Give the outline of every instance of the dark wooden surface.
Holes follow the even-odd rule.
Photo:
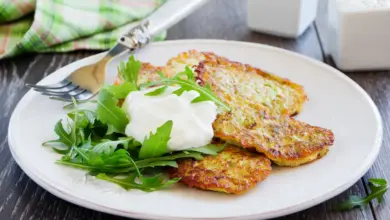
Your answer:
[[[65,54],[31,54],[0,61],[0,199],[0,219],[50,219],[124,219],[122,218],[86,209],[69,203],[55,197],[37,185],[23,173],[13,160],[9,151],[7,140],[7,129],[10,116],[15,106],[19,100],[28,90],[23,86],[25,82],[35,83],[47,75],[59,68],[84,57],[97,53],[89,51],[79,51]],[[252,32],[246,28],[246,6],[245,1],[237,0],[212,0],[199,10],[170,29],[168,33],[168,39],[184,39],[199,38],[236,40],[262,43],[291,50],[325,62],[332,65],[332,60],[327,56],[326,45],[326,0],[320,0],[321,4],[317,21],[298,39],[285,39]],[[378,106],[384,122],[384,141],[380,156],[367,174],[347,191],[328,201],[307,210],[278,219],[282,220],[321,219],[349,220],[374,219],[386,220],[390,218],[390,193],[385,196],[384,203],[378,206],[375,202],[368,207],[345,212],[333,212],[332,208],[334,204],[346,198],[348,194],[355,194],[363,196],[367,194],[367,182],[369,177],[378,177],[390,179],[390,159],[389,133],[390,125],[388,121],[390,117],[389,104],[390,92],[390,71],[380,72],[351,72],[345,73],[364,88],[373,99]]]

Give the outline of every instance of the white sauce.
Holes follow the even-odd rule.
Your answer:
[[[170,139],[168,142],[168,148],[172,151],[184,150],[190,148],[203,146],[210,143],[214,134],[212,125],[217,115],[217,107],[215,103],[211,101],[206,101],[195,103],[190,102],[200,94],[195,91],[184,92],[180,97],[171,93],[179,87],[169,87],[163,94],[156,96],[145,96],[145,94],[156,89],[156,88],[147,89],[142,91],[131,92],[126,98],[123,107],[130,118],[130,122],[127,126],[125,131],[126,135],[133,137],[142,144],[146,136],[149,137],[150,132],[155,133],[157,128],[169,120],[173,120],[173,126]]]

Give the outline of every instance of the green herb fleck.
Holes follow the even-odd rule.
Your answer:
[[[160,95],[164,93],[168,87],[169,86],[164,85],[166,86],[163,86],[154,90],[150,92],[145,94],[145,96],[156,96]]]
[[[159,81],[146,83],[141,85],[143,88],[152,86],[161,85],[169,86],[170,85],[178,85],[181,87],[172,93],[180,96],[183,92],[192,90],[197,91],[200,95],[191,102],[194,103],[204,101],[212,101],[229,111],[231,110],[231,108],[214,95],[209,86],[207,85],[204,87],[200,86],[196,81],[193,71],[186,65],[185,71],[177,74],[171,78],[163,78]],[[157,92],[148,95],[158,95],[162,93],[162,89]]]
[[[118,101],[111,93],[104,89],[100,91],[98,98],[98,104],[96,112],[97,114],[97,118],[104,123],[106,123],[110,124],[116,128],[118,132],[124,132],[126,126],[129,122],[129,119],[128,119],[124,110],[117,106]]]
[[[172,132],[173,123],[170,119],[169,121],[165,122],[162,126],[158,127],[155,134],[150,133],[149,137],[145,139],[140,150],[139,155],[139,159],[143,159],[151,157],[157,157],[165,154],[169,152],[168,149],[168,142],[170,138],[171,130]]]
[[[137,83],[138,79],[139,71],[141,67],[141,62],[135,60],[134,55],[130,56],[127,62],[121,62],[119,67],[118,70],[119,77],[120,77],[122,81],[124,81],[130,83],[137,88]]]
[[[224,144],[217,145],[213,144],[209,144],[202,147],[194,148],[187,149],[186,151],[193,151],[198,152],[209,155],[217,155],[218,153],[219,152],[223,150],[225,146]]]
[[[118,85],[110,85],[105,87],[105,89],[109,92],[117,99],[122,99],[126,98],[129,93],[133,91],[137,91],[138,90],[137,85],[126,81],[125,81]]]
[[[365,197],[361,197],[354,195],[349,196],[348,200],[345,201],[337,205],[335,209],[338,210],[350,210],[356,207],[358,207],[362,208],[370,203],[371,200],[377,199],[378,203],[381,203],[385,194],[389,188],[389,187],[386,180],[384,179],[380,179],[373,178],[369,179],[370,194],[369,195]]]

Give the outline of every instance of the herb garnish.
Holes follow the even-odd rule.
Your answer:
[[[129,122],[129,121],[124,110],[117,106],[118,102],[118,100],[109,92],[105,89],[102,89],[99,94],[98,99],[98,106],[96,111],[97,115],[97,117],[101,122],[110,124],[120,132],[124,132],[126,126]]]
[[[134,86],[138,88],[137,84],[138,79],[139,71],[141,67],[141,62],[140,62],[136,60],[135,59],[133,55],[132,56],[131,55],[126,63],[122,61],[118,69],[118,74],[122,82],[126,82],[130,83]]]
[[[192,90],[197,91],[200,95],[191,102],[194,103],[205,101],[213,101],[218,105],[229,111],[232,109],[213,94],[213,93],[208,85],[204,87],[200,86],[196,81],[193,71],[186,65],[185,71],[181,72],[170,78],[165,77],[160,73],[161,80],[159,81],[145,83],[140,86],[144,88],[152,86],[164,86],[144,95],[155,96],[160,95],[167,89],[169,85],[178,85],[181,87],[172,93],[180,96],[183,92]]]
[[[139,87],[137,82],[138,80],[139,71],[141,67],[141,62],[135,60],[134,56],[130,56],[127,62],[126,63],[122,61],[121,62],[119,67],[118,68],[118,75],[121,80],[121,84],[111,85],[106,86],[102,89],[110,93],[117,99],[124,99],[130,92],[139,90]]]
[[[384,179],[370,178],[369,181],[370,194],[365,197],[361,197],[354,195],[349,196],[348,200],[345,201],[337,205],[335,209],[338,210],[349,210],[358,207],[362,208],[370,203],[371,200],[377,199],[378,203],[381,203],[385,194],[389,188],[387,181]]]
[[[153,157],[157,157],[165,154],[169,152],[168,147],[168,142],[170,138],[171,130],[172,132],[173,122],[170,120],[168,121],[158,128],[155,134],[150,133],[149,137],[145,139],[139,153],[139,158],[142,159]]]
[[[138,189],[149,192],[167,187],[178,181],[180,178],[167,179],[161,169],[153,169],[159,167],[177,167],[176,159],[184,158],[203,159],[203,155],[215,155],[225,147],[211,144],[198,148],[188,149],[184,151],[169,152],[168,143],[173,125],[173,121],[167,121],[157,129],[155,133],[151,133],[141,144],[133,138],[125,135],[125,128],[130,121],[125,112],[118,104],[120,99],[124,99],[129,93],[140,89],[137,83],[141,63],[131,56],[126,63],[121,63],[118,69],[121,84],[106,86],[101,89],[96,101],[96,110],[80,110],[74,99],[72,105],[74,109],[67,114],[66,120],[59,120],[56,124],[54,130],[59,139],[44,142],[43,146],[51,146],[54,151],[64,156],[55,163],[86,170],[97,178],[115,183],[126,189]],[[194,90],[198,91],[201,95],[192,102],[207,100],[213,101],[222,106],[229,108],[224,103],[214,96],[209,88],[200,87],[195,81],[193,72],[187,67],[184,72],[178,74],[171,79],[166,78],[159,72],[162,79],[159,83],[163,86],[147,95],[158,95],[164,92],[168,85],[175,84],[182,86],[173,93],[180,95],[185,91]],[[181,79],[185,75],[187,80]]]

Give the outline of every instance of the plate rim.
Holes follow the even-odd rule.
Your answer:
[[[349,180],[332,191],[302,203],[291,206],[282,210],[264,212],[260,214],[240,215],[225,217],[208,217],[204,218],[198,217],[194,218],[190,217],[172,216],[161,216],[152,214],[129,211],[125,211],[100,205],[80,196],[70,194],[62,190],[57,186],[52,186],[49,181],[45,181],[43,177],[39,177],[34,171],[30,170],[28,166],[24,165],[14,150],[12,136],[12,125],[15,120],[16,115],[22,107],[23,103],[27,101],[27,98],[32,97],[33,93],[32,88],[22,97],[16,106],[10,118],[8,129],[8,143],[11,154],[18,165],[25,173],[29,177],[37,184],[57,197],[77,205],[97,211],[126,217],[146,219],[230,219],[260,219],[280,217],[307,209],[336,196],[346,190],[358,181],[371,167],[379,154],[382,145],[383,135],[383,122],[379,111],[373,100],[363,88],[354,81],[339,70],[313,58],[285,49],[259,43],[224,40],[196,39],[185,39],[183,40],[170,40],[159,42],[154,42],[150,45],[157,46],[167,46],[175,44],[219,44],[252,47],[279,53],[306,61],[307,64],[315,65],[334,74],[354,87],[368,102],[372,110],[377,121],[377,136],[370,154],[366,156],[365,162],[355,174],[349,178]],[[108,52],[102,52],[97,54],[78,60],[60,68],[49,75],[50,76],[56,75],[62,69],[68,66],[96,59]],[[42,84],[47,80],[48,75],[37,83]]]

